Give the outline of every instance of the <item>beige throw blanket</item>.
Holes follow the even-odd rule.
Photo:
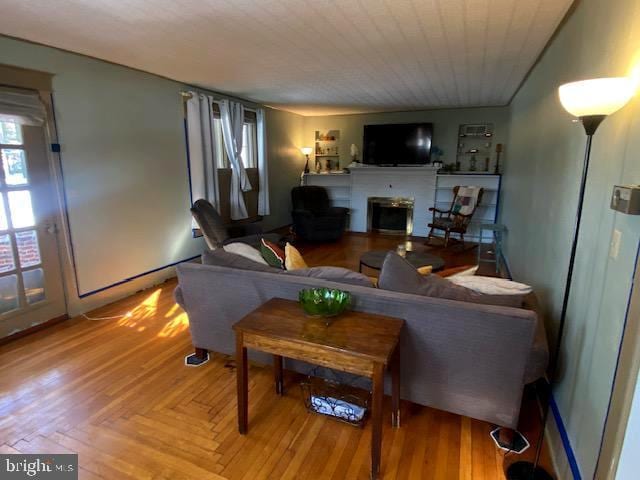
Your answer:
[[[480,187],[474,186],[461,186],[455,199],[452,212],[455,214],[468,215],[472,214],[477,203]]]

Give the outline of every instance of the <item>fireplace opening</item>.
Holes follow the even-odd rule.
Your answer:
[[[388,234],[407,235],[411,235],[413,228],[413,214],[414,200],[410,198],[374,197],[369,197],[368,202],[367,217],[368,231]]]

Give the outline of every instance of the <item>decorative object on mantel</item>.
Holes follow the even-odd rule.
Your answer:
[[[432,163],[435,164],[442,164],[441,158],[444,154],[444,151],[439,147],[435,145],[434,144],[431,148]]]
[[[477,160],[475,155],[472,155],[469,164],[469,171],[475,172],[476,170]]]
[[[305,155],[306,159],[306,161],[304,169],[304,173],[306,174],[310,172],[309,167],[309,156],[312,152],[313,151],[312,147],[302,147],[301,150],[304,155]]]
[[[351,144],[350,150],[351,158],[352,162],[358,162],[357,156],[359,152],[357,147],[355,144]]]
[[[546,425],[550,409],[554,384],[557,380],[559,357],[562,350],[562,342],[570,299],[573,272],[579,239],[584,200],[589,168],[592,139],[601,122],[609,115],[614,113],[626,105],[634,95],[637,85],[630,77],[615,77],[611,78],[600,78],[568,83],[560,86],[558,91],[560,102],[566,111],[579,119],[585,129],[586,143],[580,183],[579,193],[567,274],[565,282],[562,307],[557,331],[554,351],[548,371],[548,385],[545,389],[547,398],[543,402],[543,417],[541,425]],[[511,464],[505,473],[508,480],[550,480],[554,477],[539,465],[544,437],[544,428],[541,428],[538,436],[534,461],[521,461]]]
[[[332,171],[332,160],[335,159],[337,168],[339,170],[339,150],[340,130],[330,130],[326,131],[315,131],[315,147],[316,169],[318,173],[322,170],[322,162],[324,159],[326,172]]]
[[[323,318],[328,327],[335,317],[345,311],[351,304],[351,293],[342,290],[323,288],[312,288],[310,289],[304,289],[299,292],[299,301],[305,313],[310,316]]]
[[[490,159],[491,155],[492,138],[494,134],[493,124],[462,124],[459,128],[457,156],[456,159],[456,171],[477,171],[478,167],[477,160],[479,155]],[[484,171],[489,171],[489,167],[485,167]]]

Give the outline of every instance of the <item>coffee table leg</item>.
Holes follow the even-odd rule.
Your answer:
[[[246,434],[248,427],[248,382],[247,359],[247,350],[243,344],[243,337],[242,333],[236,333],[236,366],[237,388],[238,429],[240,434]]]
[[[375,364],[372,379],[373,388],[372,397],[372,409],[371,413],[372,417],[371,459],[371,479],[376,480],[379,478],[382,440],[382,418],[384,386],[384,364]]]
[[[273,355],[274,367],[275,387],[277,395],[283,395],[284,390],[283,383],[283,357],[279,355]]]
[[[391,360],[392,390],[392,426],[398,428],[400,425],[400,347],[397,345]]]

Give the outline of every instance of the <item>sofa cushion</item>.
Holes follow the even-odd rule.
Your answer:
[[[517,296],[485,295],[457,285],[445,279],[433,274],[424,276],[419,274],[416,268],[396,253],[392,251],[387,254],[383,263],[378,283],[378,288],[400,292],[459,301],[479,304],[503,306],[518,307],[522,306],[522,297]]]
[[[245,243],[237,242],[224,245],[223,250],[229,253],[235,254],[246,258],[257,263],[260,263],[264,265],[268,265],[267,261],[266,261],[258,250],[251,246]]]
[[[339,283],[369,287],[373,287],[371,280],[363,274],[339,267],[331,267],[325,266],[323,267],[316,267],[285,271],[284,274],[298,276],[316,278]]]
[[[464,276],[455,275],[447,279],[456,284],[483,294],[492,295],[518,295],[522,297],[532,292],[532,288],[527,285],[503,278],[469,275]]]
[[[244,270],[277,273],[281,272],[281,270],[268,266],[266,262],[262,263],[257,262],[237,254],[228,252],[222,249],[214,249],[216,250],[205,251],[202,256],[202,264],[207,265],[213,265]]]
[[[437,272],[438,276],[445,278],[460,276],[471,276],[475,275],[479,267],[478,265],[462,265],[464,266],[451,267]]]

